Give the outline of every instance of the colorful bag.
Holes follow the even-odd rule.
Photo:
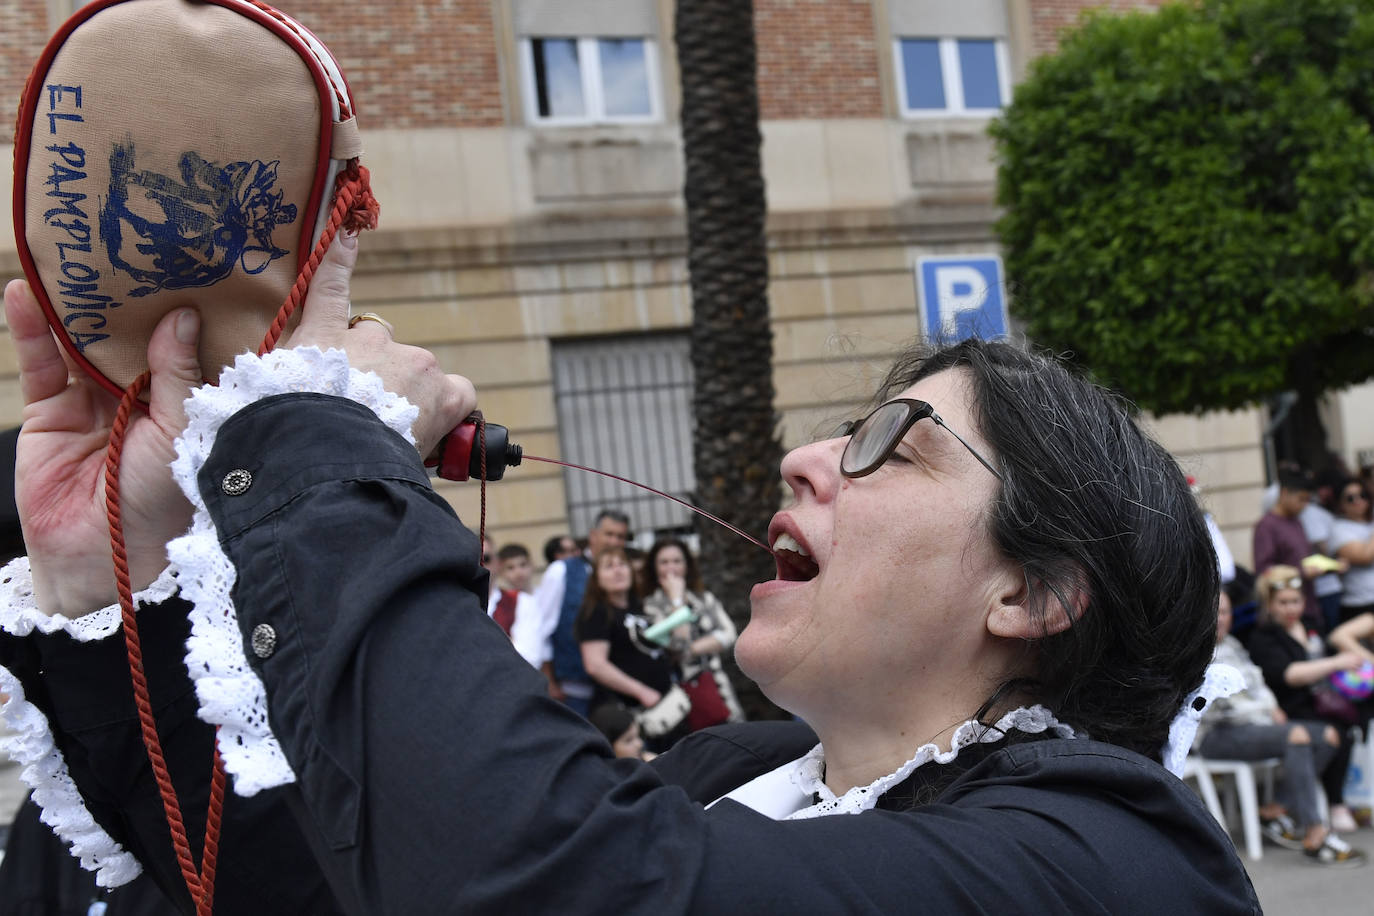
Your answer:
[[[15,146],[15,224],[20,262],[50,323],[76,364],[116,395],[146,369],[146,344],[158,320],[176,307],[195,303],[203,314],[201,365],[211,381],[238,353],[259,349],[330,222],[335,187],[345,185],[354,229],[375,222],[376,208],[357,160],[362,148],[347,84],[329,51],[304,27],[262,3],[239,0],[98,0],[81,8],[51,39],[30,76],[21,102]]]

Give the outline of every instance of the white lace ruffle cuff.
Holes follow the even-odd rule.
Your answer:
[[[806,819],[835,814],[857,814],[872,809],[883,794],[906,779],[919,767],[932,761],[942,765],[953,761],[965,747],[975,743],[992,743],[1002,740],[1007,732],[1014,729],[1029,734],[1038,734],[1050,730],[1064,738],[1074,738],[1078,735],[1070,725],[1059,722],[1047,708],[1039,705],[1014,709],[989,727],[975,720],[967,720],[954,731],[949,751],[941,751],[934,742],[921,746],[913,757],[895,771],[865,786],[855,786],[838,798],[824,782],[825,768],[823,745],[818,745],[799,761],[799,765],[792,775],[793,782],[803,795],[820,797],[820,802],[794,812],[786,819]]]
[[[28,557],[17,557],[0,569],[0,630],[22,638],[35,630],[44,635],[63,632],[80,642],[100,640],[116,633],[121,625],[121,611],[117,603],[74,619],[58,614],[49,616],[37,609]],[[165,601],[177,592],[175,568],[167,567],[151,585],[133,595],[135,607]]]
[[[42,810],[41,819],[65,842],[86,869],[94,872],[97,885],[112,888],[128,883],[141,873],[140,863],[93,820],[69,773],[63,756],[56,745],[46,715],[26,699],[21,682],[8,670],[0,666],[0,695],[7,697],[0,705],[0,717],[12,734],[0,736],[0,751],[22,766],[21,778],[33,791],[33,798]],[[35,630],[47,635],[62,631],[82,642],[101,639],[118,631],[122,619],[117,604],[76,619],[44,615],[36,609],[27,557],[20,557],[8,563],[0,573],[0,628],[15,636],[27,636]],[[176,591],[172,570],[167,571],[148,589],[135,594],[135,606],[164,600]]]
[[[202,386],[186,401],[188,427],[176,444],[177,456],[172,465],[173,475],[196,510],[189,532],[168,544],[168,556],[177,567],[182,594],[192,605],[186,663],[197,692],[201,719],[218,726],[220,752],[238,795],[251,796],[262,789],[294,782],[295,776],[269,726],[264,685],[248,663],[231,595],[236,570],[220,547],[219,539],[198,488],[197,475],[207,461],[219,429],[234,414],[255,401],[278,394],[313,392],[347,398],[368,407],[390,428],[413,443],[411,427],[419,411],[405,399],[385,390],[380,377],[351,368],[343,351],[310,347],[274,351],[262,357],[243,354],[221,376],[218,386]]]

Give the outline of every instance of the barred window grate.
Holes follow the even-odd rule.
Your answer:
[[[565,460],[637,480],[691,502],[695,484],[692,462],[693,436],[692,398],[693,384],[688,337],[684,334],[655,334],[625,337],[555,341],[552,346],[553,378],[561,450]],[[681,506],[621,482],[571,469],[564,470],[570,528],[575,532],[586,532],[601,508],[617,508],[630,515],[632,530],[642,535],[652,531],[680,530],[691,526],[691,513]]]

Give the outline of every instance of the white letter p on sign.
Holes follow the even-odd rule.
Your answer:
[[[976,311],[986,303],[990,290],[984,275],[972,267],[961,265],[938,266],[935,270],[935,279],[942,337],[953,338],[957,332],[957,317],[961,312]]]

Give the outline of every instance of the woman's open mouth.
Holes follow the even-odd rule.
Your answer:
[[[784,533],[779,535],[773,545],[777,568],[777,578],[783,581],[808,581],[815,578],[819,572],[819,566],[802,545],[790,534]]]

